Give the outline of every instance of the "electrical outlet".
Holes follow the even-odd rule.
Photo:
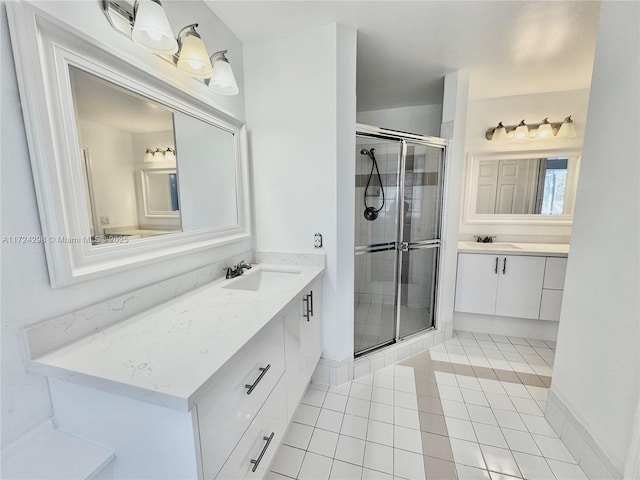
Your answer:
[[[323,245],[322,238],[322,234],[320,233],[316,233],[314,236],[314,247],[317,248],[321,248]]]
[[[108,225],[110,224],[110,220],[109,216],[100,216],[100,221],[101,225]]]

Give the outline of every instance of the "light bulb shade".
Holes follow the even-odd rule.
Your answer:
[[[548,138],[553,136],[553,132],[552,125],[548,122],[548,118],[546,118],[543,122],[538,128],[536,136],[539,138]]]
[[[135,16],[135,21],[132,33],[132,37],[134,41],[148,50],[156,54],[167,54],[172,55],[178,51],[178,45],[170,26],[167,16],[162,6],[154,0],[141,0],[137,9]]]
[[[154,157],[154,161],[159,162],[163,161],[164,159],[164,153],[162,150],[158,149],[157,149],[154,154],[153,157]]]
[[[213,70],[205,45],[199,35],[194,32],[187,32],[181,39],[181,44],[178,58],[177,67],[191,76],[202,79],[211,77]]]
[[[492,141],[503,141],[507,139],[507,134],[506,129],[502,123],[501,121],[496,128],[494,130],[492,138]]]
[[[144,157],[144,162],[146,163],[153,162],[154,160],[154,154],[152,150],[151,149],[147,149],[145,154]]]
[[[514,138],[518,139],[522,139],[530,137],[529,136],[529,130],[527,126],[524,122],[524,121],[525,120],[521,121],[517,128],[515,129]]]
[[[574,123],[570,116],[565,119],[565,120],[560,127],[557,133],[557,137],[576,137],[576,132]]]
[[[217,52],[212,55],[213,71],[210,81],[209,86],[213,92],[222,95],[236,95],[239,91],[233,71],[230,64],[225,56],[226,50],[225,51]]]
[[[176,159],[175,154],[172,148],[169,147],[164,153],[164,161],[173,162],[175,162]]]

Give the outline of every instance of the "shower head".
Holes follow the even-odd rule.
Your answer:
[[[369,150],[363,148],[360,152],[361,155],[366,155],[372,159],[374,158],[373,155],[375,151],[375,148],[372,148]]]

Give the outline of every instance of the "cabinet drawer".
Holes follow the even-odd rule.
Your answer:
[[[197,412],[201,456],[204,478],[214,478],[258,412],[284,372],[284,347],[282,318],[276,318],[270,322],[217,373],[206,388],[195,401]],[[255,387],[249,395],[247,386],[255,383]],[[268,371],[259,370],[268,366]]]
[[[539,320],[559,321],[563,294],[563,290],[556,290],[544,289],[542,292],[542,298],[541,300]]]
[[[567,262],[567,258],[547,257],[546,260],[546,265],[544,279],[543,288],[550,289],[563,290],[564,286]]]
[[[288,424],[286,402],[286,383],[284,375],[274,389],[223,467],[217,478],[223,480],[248,479],[260,479],[264,478],[287,429]],[[256,461],[260,459],[255,471],[251,471],[254,467],[252,460]],[[267,439],[272,437],[267,446]]]

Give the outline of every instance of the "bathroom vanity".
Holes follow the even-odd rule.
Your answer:
[[[538,320],[555,322],[559,321],[569,245],[561,244],[504,243],[459,242],[455,305],[455,310],[459,319],[467,323],[475,317],[476,325],[485,324],[490,316],[514,319]],[[530,324],[529,328],[535,329],[535,324]]]
[[[303,395],[321,355],[322,303],[321,277],[325,267],[313,266],[261,264],[235,279],[216,281],[77,341],[30,360],[29,371],[48,376],[57,428],[112,449],[116,456],[113,466],[115,478],[225,478],[263,478]]]

